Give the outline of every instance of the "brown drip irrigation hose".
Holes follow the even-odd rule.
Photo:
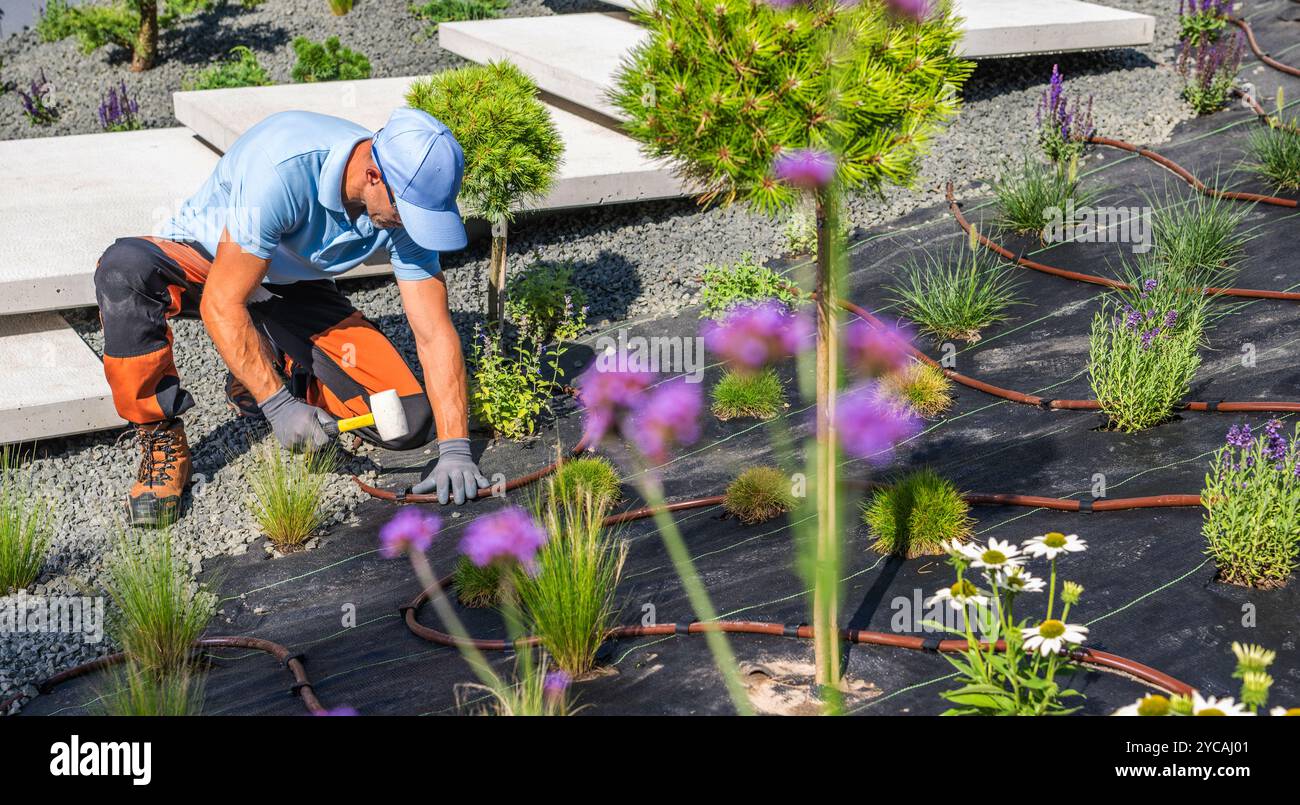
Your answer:
[[[1259,45],[1250,24],[1243,19],[1229,16],[1227,20],[1245,33],[1249,48],[1260,61],[1270,67],[1284,73],[1294,76],[1300,76],[1300,69],[1275,60],[1264,51]]]
[[[299,697],[308,711],[314,714],[324,712],[325,708],[317,697],[312,684],[307,676],[302,655],[292,653],[287,647],[265,639],[239,636],[219,636],[198,639],[194,644],[195,649],[228,648],[239,648],[250,649],[270,654],[293,675],[295,681],[289,692]],[[120,652],[101,657],[65,670],[38,683],[37,688],[40,693],[45,694],[60,684],[90,673],[118,665],[126,660],[126,655]],[[0,704],[0,713],[6,712],[12,704],[27,697],[20,693]]]
[[[1231,191],[1222,191],[1209,187],[1176,162],[1156,152],[1132,144],[1125,141],[1094,135],[1087,142],[1115,148],[1133,153],[1143,157],[1172,172],[1199,192],[1209,196],[1230,200],[1236,200],[1289,208],[1300,208],[1300,201],[1255,193]]]

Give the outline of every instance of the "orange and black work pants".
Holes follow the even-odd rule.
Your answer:
[[[279,285],[261,285],[247,306],[255,327],[281,359],[291,392],[339,418],[369,413],[368,395],[382,390],[396,389],[405,409],[410,431],[409,436],[386,443],[372,427],[354,431],[371,443],[398,450],[424,446],[434,425],[429,402],[418,380],[395,346],[347,300],[330,279]],[[176,417],[195,405],[193,397],[183,388],[174,359],[170,320],[177,317],[198,318],[202,291],[212,259],[201,245],[146,237],[119,238],[100,258],[94,278],[104,335],[104,368],[118,414],[131,423],[148,424]]]

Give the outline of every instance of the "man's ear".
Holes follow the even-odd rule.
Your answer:
[[[365,175],[367,182],[367,184],[373,186],[382,183],[382,176],[377,166],[373,162],[365,169]]]

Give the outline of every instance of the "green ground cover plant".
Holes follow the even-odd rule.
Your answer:
[[[1038,234],[1040,241],[1045,241],[1045,231],[1051,221],[1059,219],[1065,225],[1074,224],[1081,209],[1093,204],[1099,195],[1097,191],[1080,187],[1076,159],[1065,165],[1044,164],[1026,156],[1020,164],[1007,169],[991,184],[998,208],[996,222],[999,227],[1023,234]]]
[[[330,517],[324,493],[338,460],[337,450],[331,446],[321,450],[298,452],[285,451],[272,441],[254,450],[255,459],[248,475],[251,497],[249,505],[254,518],[262,531],[279,551],[289,552],[301,549],[307,541]]]
[[[621,500],[622,495],[620,474],[614,464],[602,456],[585,456],[563,461],[553,477],[555,481],[547,488],[548,494],[558,495],[564,500],[580,502],[590,497],[596,505],[609,509]]]
[[[1284,585],[1300,559],[1300,484],[1297,442],[1300,428],[1288,438],[1282,433],[1280,420],[1270,420],[1262,433],[1254,434],[1248,424],[1235,425],[1228,431],[1226,444],[1217,451],[1205,479],[1201,503],[1206,509],[1202,530],[1208,544],[1207,553],[1215,560],[1221,580],[1233,584],[1266,588]]]
[[[917,323],[922,332],[930,335],[939,343],[954,340],[962,340],[973,343],[980,339],[982,329],[1007,320],[1007,308],[1020,303],[1016,293],[1018,287],[1013,268],[979,246],[977,241],[952,247],[941,256],[928,252],[908,265],[899,281],[888,289],[906,317]]]
[[[262,66],[254,52],[246,46],[241,45],[232,48],[227,59],[189,75],[182,82],[182,89],[187,91],[271,85],[272,81],[270,76]]]
[[[955,486],[932,469],[927,468],[905,474],[890,484],[873,492],[863,507],[862,517],[875,541],[872,548],[882,554],[914,558],[945,553],[945,545],[963,543],[971,537],[974,521],[969,515],[969,506]]]
[[[729,484],[725,492],[723,506],[728,513],[747,525],[765,522],[795,509],[799,503],[792,491],[792,479],[776,467],[761,466],[747,469]]]
[[[917,361],[902,369],[889,373],[882,378],[882,388],[885,393],[908,406],[918,415],[925,418],[933,418],[950,408],[954,400],[952,392],[953,384],[938,367]]]
[[[465,164],[460,198],[465,214],[486,219],[492,228],[487,307],[489,320],[504,324],[508,225],[519,208],[544,197],[552,186],[562,159],[564,145],[545,105],[539,101],[536,83],[511,63],[502,61],[446,71],[415,81],[407,92],[407,103],[434,116],[450,129],[464,150]]]
[[[555,337],[556,331],[575,310],[580,311],[585,319],[586,295],[573,281],[573,266],[569,263],[538,262],[510,277],[507,283],[505,308],[507,320],[517,327],[525,328],[535,324],[539,329],[540,337],[548,342]]]
[[[31,475],[22,465],[22,457],[16,447],[6,446],[0,449],[0,596],[26,589],[35,582],[44,566],[53,530],[52,509],[34,486]]]
[[[429,0],[429,2],[413,4],[409,7],[413,15],[429,24],[429,32],[435,32],[439,23],[466,20],[491,19],[499,17],[509,6],[509,0]]]
[[[293,82],[306,83],[346,80],[368,79],[371,74],[371,63],[365,55],[342,45],[338,37],[328,37],[322,42],[314,42],[305,37],[299,36],[291,44],[297,59],[291,72]]]
[[[788,279],[754,260],[753,255],[745,254],[738,262],[728,265],[710,265],[705,267],[702,280],[700,318],[722,320],[734,306],[774,299],[792,310],[799,299],[797,290]]]
[[[780,413],[784,404],[784,387],[775,370],[769,368],[756,372],[745,372],[728,369],[712,389],[712,400],[711,411],[720,421],[738,418],[770,419]]]

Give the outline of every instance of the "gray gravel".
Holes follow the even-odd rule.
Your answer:
[[[316,39],[333,33],[370,56],[377,76],[426,72],[458,64],[458,59],[419,37],[419,25],[406,14],[406,0],[361,0],[352,15],[338,20],[329,14],[324,0],[269,0],[252,12],[234,7],[184,24],[164,36],[162,67],[143,76],[128,73],[113,53],[80,56],[71,42],[39,44],[30,32],[0,42],[4,79],[23,80],[42,66],[55,84],[64,116],[54,128],[34,130],[21,118],[15,97],[0,98],[0,136],[10,138],[95,131],[94,110],[100,91],[121,77],[139,95],[148,126],[172,125],[169,94],[185,74],[238,44],[251,44],[277,80],[286,80],[290,66],[288,41],[301,33]],[[877,226],[942,199],[942,181],[954,176],[962,186],[994,176],[1005,159],[1030,140],[1035,103],[1054,62],[1060,62],[1070,94],[1094,95],[1096,120],[1103,133],[1142,143],[1160,143],[1188,113],[1178,98],[1179,79],[1173,69],[1174,15],[1169,0],[1110,0],[1110,4],[1157,16],[1156,44],[1140,50],[982,62],[968,86],[963,111],[927,158],[914,191],[888,190],[883,199],[859,198],[849,202],[848,216],[857,227]],[[510,248],[514,268],[539,260],[572,261],[592,303],[592,323],[670,312],[694,303],[699,289],[694,279],[708,263],[731,261],[748,251],[765,260],[783,253],[781,225],[738,209],[698,209],[691,200],[605,207],[521,219],[512,230]],[[225,369],[198,322],[175,323],[179,372],[199,403],[186,419],[197,468],[207,481],[177,530],[179,547],[196,569],[204,558],[246,550],[259,537],[245,507],[249,443],[266,435],[228,415],[221,390]],[[134,472],[136,453],[109,432],[41,443],[33,468],[37,482],[60,504],[53,559],[34,592],[56,594],[98,589],[104,554],[119,518],[121,497]],[[108,648],[82,645],[63,636],[0,635],[0,701],[32,682]],[[487,256],[481,237],[465,252],[444,256],[454,316],[463,335],[480,315]],[[391,280],[363,280],[345,284],[355,304],[388,332],[414,365],[414,348]],[[605,8],[596,3],[529,2],[512,5],[512,16]],[[329,489],[337,518],[345,519],[359,497],[342,472]],[[76,311],[67,318],[98,352],[102,339],[94,311]],[[362,449],[350,470],[371,470],[370,453]]]

